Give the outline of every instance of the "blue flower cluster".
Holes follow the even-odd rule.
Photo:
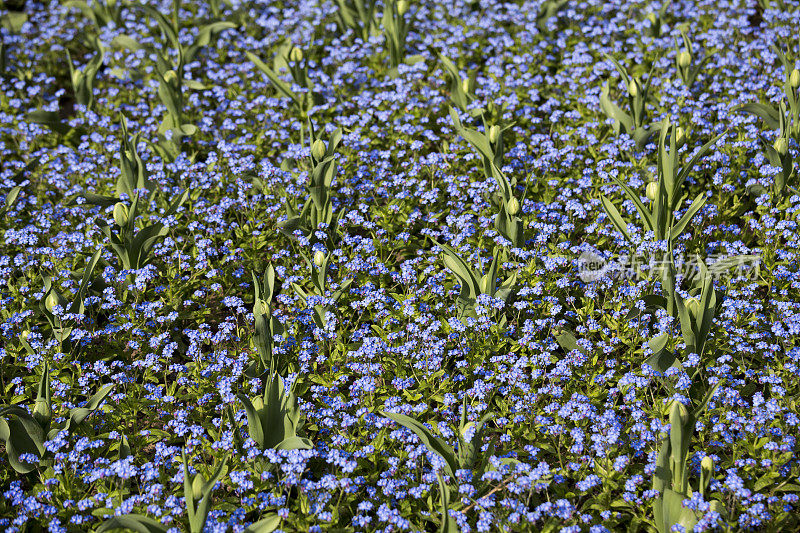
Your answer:
[[[138,516],[171,531],[243,531],[260,520],[266,531],[656,531],[653,507],[662,495],[653,486],[661,440],[671,430],[670,405],[691,403],[699,383],[716,388],[695,423],[686,465],[692,487],[705,475],[704,457],[714,459],[711,480],[680,503],[696,531],[796,531],[800,526],[800,403],[800,144],[800,97],[792,77],[800,66],[799,1],[515,1],[312,0],[262,2],[6,0],[0,10],[0,187],[5,198],[0,235],[0,530],[95,531],[113,517]],[[681,338],[681,321],[647,302],[665,286],[653,263],[639,262],[624,276],[583,276],[582,253],[611,262],[659,257],[668,250],[724,266],[727,258],[747,258],[749,269],[720,269],[714,282],[720,297],[705,349],[695,353]],[[637,105],[638,82],[649,84],[644,127],[669,119],[684,136],[672,149],[687,163],[704,143],[723,134],[707,154],[693,162],[674,209],[678,216],[691,211],[696,196],[706,199],[679,237],[662,239],[635,223],[661,167],[657,129],[645,138],[607,113],[606,99],[626,112]],[[666,333],[680,362],[659,371],[651,338]],[[200,527],[194,517],[207,480],[210,505]],[[280,401],[270,403],[267,373],[280,374]],[[275,276],[268,296],[255,292],[269,267]],[[696,296],[688,275],[678,276],[681,297]],[[629,236],[618,226],[603,199],[612,198]],[[504,220],[519,221],[521,240],[515,242]],[[419,426],[395,423],[386,413],[405,416]],[[625,196],[620,181],[640,196],[638,203]],[[683,34],[693,46],[685,65]],[[778,107],[793,93],[795,108]]]

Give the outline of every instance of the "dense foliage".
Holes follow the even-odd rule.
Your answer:
[[[274,0],[270,1],[5,0],[0,15],[0,216],[0,526],[7,531],[261,532],[280,531],[795,531],[799,529],[800,257],[798,162],[800,151],[800,5],[797,0],[545,1]]]

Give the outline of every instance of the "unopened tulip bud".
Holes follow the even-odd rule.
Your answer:
[[[198,500],[202,497],[202,490],[203,484],[206,482],[202,474],[197,473],[194,477],[193,481],[191,485],[193,499]]]
[[[700,307],[700,301],[696,298],[692,297],[685,301],[685,306],[689,312],[691,316],[695,316],[699,313]]]
[[[480,291],[481,289],[481,293],[486,294],[489,292],[489,285],[490,283],[488,275],[484,275],[480,280],[479,285]]]
[[[800,70],[796,69],[793,69],[791,73],[789,78],[789,82],[791,87],[796,89],[796,88],[800,87]]]
[[[317,250],[319,251],[316,251],[313,257],[313,262],[315,266],[320,267],[324,264],[325,258],[325,254],[321,251]]]
[[[31,331],[26,329],[20,334],[20,338],[23,340],[27,340],[31,332],[29,332]]]
[[[51,406],[46,401],[41,401],[37,400],[34,407],[33,414],[34,419],[42,425],[48,425],[52,418],[53,412]]]
[[[255,316],[259,316],[269,314],[269,305],[264,299],[259,299],[256,303],[254,311]]]
[[[177,73],[173,70],[169,70],[164,74],[164,78],[165,82],[172,86],[176,85],[178,81]]]
[[[57,295],[53,292],[50,292],[45,301],[45,308],[50,312],[52,312],[54,308],[59,302]]]
[[[700,491],[703,496],[705,496],[708,490],[713,473],[714,469],[714,462],[712,458],[706,455],[701,462]]]
[[[656,14],[652,12],[650,13],[649,13],[647,17],[649,21],[653,24],[655,24],[657,20]]]
[[[289,57],[290,61],[294,62],[298,62],[302,61],[303,57],[303,53],[301,49],[298,47],[293,47],[290,52]]]
[[[647,184],[646,189],[646,196],[650,201],[654,201],[657,195],[659,188],[657,182],[652,182]]]
[[[512,216],[518,214],[520,210],[520,202],[516,198],[512,197],[508,202],[506,208],[507,213]]]
[[[680,126],[676,128],[676,142],[679,144],[683,142],[685,138],[685,132],[684,128]]]
[[[462,80],[461,85],[462,89],[464,93],[469,93],[469,80],[465,79],[466,80]]]
[[[685,50],[680,52],[678,56],[677,61],[679,67],[684,69],[690,66],[692,59],[692,55],[687,51]]]
[[[778,154],[784,157],[788,151],[788,140],[784,137],[780,137],[774,143],[773,147]]]
[[[496,143],[500,133],[500,129],[498,125],[494,125],[490,127],[488,136],[490,144],[491,143]]]
[[[129,216],[128,208],[122,202],[118,202],[115,206],[113,212],[113,217],[116,223],[121,227],[126,225],[128,221],[128,214]]]
[[[400,16],[402,16],[408,11],[409,7],[409,2],[406,0],[398,0],[396,5],[397,7],[397,11]]]
[[[312,154],[313,158],[317,161],[321,161],[325,156],[327,148],[325,144],[322,140],[316,139],[312,145]]]
[[[628,85],[628,91],[630,95],[630,96],[635,97],[638,95],[638,86],[636,80],[632,79],[631,79]]]
[[[688,419],[688,411],[682,403],[678,401],[673,401],[670,411],[669,418],[671,427],[670,432],[670,436],[679,436],[682,429]]]

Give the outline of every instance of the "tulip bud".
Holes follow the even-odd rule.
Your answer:
[[[326,258],[324,253],[320,250],[316,251],[313,257],[313,261],[314,265],[320,268],[323,266],[325,259]]]
[[[198,500],[202,497],[202,487],[205,482],[204,477],[199,473],[194,476],[193,481],[191,485],[193,499]]]
[[[298,62],[302,61],[303,57],[303,53],[301,49],[298,47],[293,47],[290,52],[289,57],[290,61],[294,62]]]
[[[321,140],[318,139],[313,142],[311,151],[313,158],[317,161],[321,161],[325,156],[327,149],[325,143]]]
[[[46,398],[36,399],[33,411],[33,418],[42,426],[47,427],[52,419],[53,411]]]
[[[646,196],[650,201],[654,201],[658,193],[659,188],[658,183],[654,182],[649,182],[646,187]]]
[[[635,79],[632,78],[629,83],[628,86],[628,91],[630,95],[630,96],[635,97],[638,95],[638,85]]]
[[[714,468],[714,462],[712,458],[706,455],[701,462],[701,468],[700,491],[704,497],[710,484],[711,478],[713,474]]]
[[[116,223],[121,227],[126,225],[128,221],[128,214],[129,216],[128,208],[122,202],[118,202],[115,206],[113,212],[113,217]]]
[[[21,339],[26,341],[30,334],[31,333],[30,330],[26,329],[20,335],[20,337]]]
[[[676,128],[676,143],[680,144],[684,141],[685,137],[685,132],[684,128],[680,126]]]
[[[469,81],[468,79],[464,79],[461,83],[461,86],[464,93],[469,93]]]
[[[784,137],[780,137],[774,143],[773,147],[777,153],[781,156],[785,156],[788,151],[788,140]]]
[[[699,313],[700,307],[700,301],[696,298],[692,297],[685,301],[685,306],[689,312],[691,316],[695,316]]]
[[[500,129],[498,125],[494,125],[490,127],[488,135],[489,141],[491,144],[496,143],[500,133]]]
[[[797,89],[800,85],[800,70],[799,70],[795,68],[792,71],[789,78],[789,83],[791,87]]]
[[[681,448],[683,433],[686,428],[684,427],[689,419],[689,414],[685,406],[681,403],[673,400],[669,416],[670,426],[670,430],[669,434],[672,448],[675,455]]]
[[[406,0],[398,0],[396,4],[398,15],[402,16],[407,12],[410,6],[409,7],[409,2]]]
[[[647,15],[648,20],[652,23],[650,24],[655,24],[657,20],[655,13],[651,12]]]
[[[269,304],[263,299],[259,299],[256,303],[254,307],[254,315],[259,316],[269,314],[270,312]]]
[[[677,58],[677,62],[679,67],[684,69],[690,66],[692,59],[691,55],[688,51],[684,50],[679,53]]]
[[[520,209],[520,202],[516,198],[512,197],[508,202],[506,206],[506,210],[509,215],[515,215],[519,213]]]
[[[52,312],[54,308],[59,302],[58,297],[56,293],[51,291],[48,295],[45,300],[45,307],[47,311]]]
[[[482,294],[488,294],[489,290],[490,281],[488,275],[483,275],[485,276],[482,276],[479,283],[479,287],[481,291]]]
[[[177,86],[178,80],[177,73],[173,70],[168,70],[164,75],[164,81],[169,85],[173,87]]]

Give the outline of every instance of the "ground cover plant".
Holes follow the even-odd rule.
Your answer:
[[[230,0],[4,0],[0,19],[0,529],[13,532],[248,532],[294,531],[544,532],[800,531],[800,254],[798,170],[800,151],[800,3],[796,0],[596,1]]]

